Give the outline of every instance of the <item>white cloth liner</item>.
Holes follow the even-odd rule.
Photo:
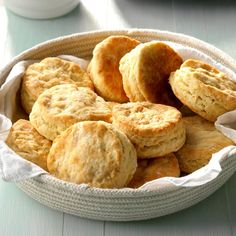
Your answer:
[[[22,61],[16,64],[12,69],[5,82],[0,89],[0,176],[5,180],[15,182],[35,177],[44,174],[49,174],[38,166],[22,158],[9,148],[4,142],[11,126],[11,120],[15,111],[16,103],[15,104],[16,94],[19,89],[22,76],[27,66],[35,62],[36,61],[31,60],[29,61]],[[226,158],[236,158],[236,146],[229,146],[214,154],[208,165],[200,169],[189,175],[180,178],[166,177],[151,181],[140,187],[140,189],[157,189],[162,185],[171,184],[176,186],[187,187],[200,186],[216,178],[222,170],[220,164],[220,162]],[[225,72],[230,78],[236,82],[236,74],[231,70],[223,66],[198,50],[188,47],[184,47],[179,44],[166,42],[177,51],[184,60],[191,58],[202,60],[214,66],[223,72]],[[218,118],[215,124],[216,128],[236,143],[236,110],[226,113]],[[81,65],[82,68],[87,69],[88,61],[69,55],[62,55],[61,58],[72,61]]]

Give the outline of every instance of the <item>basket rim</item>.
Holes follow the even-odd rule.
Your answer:
[[[21,60],[29,53],[42,48],[49,44],[55,43],[66,40],[70,40],[75,39],[79,37],[84,37],[94,35],[96,34],[97,36],[107,34],[107,36],[112,35],[119,35],[123,34],[132,36],[132,34],[139,33],[145,33],[149,34],[153,33],[163,35],[171,40],[170,41],[179,43],[183,43],[187,41],[192,43],[192,48],[196,48],[201,51],[204,50],[211,53],[217,58],[221,58],[220,62],[227,61],[226,67],[232,69],[236,74],[236,60],[220,49],[216,47],[209,43],[192,36],[187,35],[182,33],[177,33],[165,30],[138,28],[122,28],[118,29],[103,29],[87,31],[61,36],[45,41],[34,46],[22,52],[18,55],[13,57],[10,61],[1,68],[0,69],[0,77],[2,76],[4,71],[8,68],[12,66]],[[175,40],[172,38],[175,37]]]
[[[221,50],[210,44],[197,38],[180,33],[176,33],[168,31],[159,30],[155,29],[133,28],[124,28],[126,29],[109,30],[111,29],[103,30],[99,30],[87,31],[68,35],[59,37],[45,41],[30,48],[24,51],[18,55],[12,58],[4,67],[0,69],[0,78],[9,73],[12,67],[18,62],[25,59],[29,53],[43,49],[48,45],[52,45],[64,41],[76,40],[76,39],[90,36],[94,35],[103,37],[113,35],[127,35],[131,37],[135,34],[150,36],[162,36],[163,40],[181,44],[183,44],[186,42],[192,42],[188,46],[199,50],[207,54],[206,52],[210,53],[214,57],[212,58],[222,63],[226,67],[230,69],[236,74],[236,61],[230,56]],[[118,192],[120,196],[129,196],[133,197],[138,194],[145,195],[153,195],[157,193],[165,193],[173,191],[178,187],[176,186],[167,184],[162,186],[154,190],[125,188],[121,189],[106,189],[91,187],[87,185],[83,184],[78,185],[78,184],[68,182],[58,179],[53,176],[49,174],[43,174],[39,176],[32,178],[31,181],[35,181],[40,182],[44,184],[55,185],[59,188],[65,189],[69,189],[74,192],[85,193],[90,195],[95,193],[99,195],[105,195],[109,194],[115,196]],[[223,63],[226,62],[227,64]]]
[[[118,196],[119,198],[126,197],[141,197],[146,196],[144,197],[149,197],[153,196],[157,194],[161,195],[174,192],[178,189],[180,191],[184,191],[188,188],[195,189],[201,188],[205,185],[211,184],[212,181],[216,181],[220,176],[220,174],[214,179],[204,184],[197,186],[187,187],[174,185],[170,183],[166,183],[155,189],[135,189],[131,188],[111,189],[92,187],[86,184],[77,184],[59,179],[54,176],[48,173],[44,173],[29,180],[32,181],[36,181],[39,185],[39,183],[44,184],[55,185],[59,189],[65,189],[74,193],[78,193],[84,195],[91,196],[95,195],[99,197],[103,196],[110,197]],[[220,162],[221,167],[226,165],[229,163],[235,162],[235,153]],[[221,173],[224,171],[223,167]],[[177,178],[182,178],[181,176]],[[23,180],[19,182],[24,182]],[[162,179],[164,178],[159,178]]]

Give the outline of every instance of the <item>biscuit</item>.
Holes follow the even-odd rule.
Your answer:
[[[138,166],[136,171],[131,181],[128,185],[128,187],[133,188],[137,188],[143,185],[147,182],[160,178],[165,177],[179,177],[180,175],[180,170],[177,158],[175,156],[173,153],[171,153],[167,155],[162,157],[158,157],[150,159],[139,159],[138,162]]]
[[[87,73],[77,64],[55,57],[50,57],[45,59],[38,63],[34,63],[27,68],[22,80],[21,93],[21,99],[22,105],[25,111],[29,114],[31,111],[34,103],[42,92],[56,85],[63,84],[74,84],[79,87],[87,87],[93,90],[93,84]]]
[[[35,128],[39,133],[45,137],[50,140],[54,140],[61,132],[67,129],[71,125],[80,121],[93,120],[102,120],[110,123],[111,115],[111,111],[104,100],[100,97],[95,94],[92,90],[84,87],[78,87],[72,84],[64,84],[55,86],[45,91],[40,95],[36,101],[30,114],[30,121]]]
[[[181,102],[187,106],[194,112],[206,119],[213,122],[216,121],[217,117],[229,111],[236,109],[236,84],[225,74],[219,71],[215,68],[203,62],[191,59],[190,59],[183,63],[180,69],[173,73],[171,75],[169,79],[170,84],[174,93],[181,101]]]
[[[10,130],[9,134],[7,138],[6,143],[11,149],[23,158],[34,163],[39,166],[45,170],[47,170],[47,158],[49,151],[51,147],[51,141],[48,140],[38,133],[36,129],[33,128],[33,127],[28,120],[25,120],[21,119],[16,122],[15,122]]]
[[[183,117],[184,124],[186,128],[186,142],[184,146],[179,150],[175,153],[180,165],[180,170],[186,173],[191,173],[200,168],[204,166],[209,162],[211,158],[213,153],[215,153],[219,151],[226,146],[233,145],[232,141],[226,137],[214,127],[214,124],[198,116],[194,116],[190,117]]]
[[[132,49],[136,47],[140,42],[134,39],[130,38],[126,36],[110,36],[98,44],[96,46],[93,51],[93,56],[91,61],[88,67],[88,72],[94,83],[95,89],[98,94],[108,101],[112,101],[121,103],[129,101],[124,91],[122,81],[122,77],[119,71],[119,62],[121,58],[128,52]]]
[[[173,107],[168,106],[159,104],[155,104],[147,102],[138,102],[134,103],[128,103],[114,106],[112,111],[113,117],[113,125],[125,133],[134,145],[136,149],[138,158],[153,158],[159,156],[163,156],[172,152],[176,151],[182,147],[185,141],[185,129],[182,121],[182,117],[180,112]]]
[[[105,188],[121,188],[128,185],[136,170],[137,164],[137,158],[135,150],[132,144],[124,134],[113,127],[112,125],[102,121],[83,121],[75,124],[69,128],[56,138],[54,141],[48,157],[48,168],[50,173],[61,179],[78,184],[84,183],[94,187]]]
[[[143,101],[147,101],[155,103],[159,103],[179,107],[180,103],[171,90],[168,80],[170,73],[176,70],[180,67],[182,63],[182,59],[171,47],[164,43],[156,41],[150,42],[138,45],[137,47],[122,57],[119,68],[123,78],[123,83],[124,89],[131,102]]]

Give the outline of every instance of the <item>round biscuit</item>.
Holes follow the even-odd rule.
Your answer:
[[[173,153],[171,153],[165,156],[149,159],[144,159],[138,160],[138,166],[136,171],[131,181],[128,185],[128,187],[133,188],[137,188],[143,185],[147,182],[160,178],[165,177],[179,177],[180,175],[180,170],[177,158],[175,156]]]
[[[77,64],[73,62],[68,61],[55,57],[50,57],[42,60],[41,62],[32,64],[33,65],[28,66],[22,79],[21,92],[21,102],[24,109],[28,114],[31,112],[34,103],[42,92],[56,85],[63,84],[74,84],[79,87],[87,87],[93,90],[94,89],[93,84],[87,73]]]
[[[204,119],[199,116],[192,116],[190,117],[184,117],[183,121],[186,128],[186,142],[184,146],[179,150],[175,154],[178,159],[181,171],[187,173],[191,173],[207,164],[211,158],[213,153],[215,153],[219,151],[226,146],[233,145],[233,142],[225,136],[215,128],[214,124]]]
[[[135,103],[130,103],[122,104],[114,106],[112,111],[113,117],[113,125],[118,128],[126,134],[133,144],[134,144],[139,158],[153,158],[157,156],[163,156],[172,152],[176,151],[182,147],[185,141],[185,129],[183,125],[182,118],[181,114],[176,108],[160,104],[155,104],[148,102],[137,102]]]
[[[142,44],[141,44],[125,55],[120,61],[120,65],[119,69],[123,77],[123,81],[124,89],[131,102],[143,101],[147,101],[155,103],[159,103],[179,107],[180,103],[171,90],[168,80],[170,73],[178,69],[181,65],[183,61],[181,57],[171,47],[164,43],[157,41],[154,41]]]
[[[33,127],[28,120],[25,120],[21,119],[16,122],[13,125],[10,130],[9,134],[7,138],[6,143],[10,148],[20,156],[25,159],[34,163],[39,166],[45,170],[47,170],[47,157],[52,143],[37,132],[37,130],[33,128]]]
[[[108,101],[112,101],[121,103],[129,101],[125,93],[123,88],[122,77],[119,70],[119,62],[122,57],[131,50],[137,46],[140,42],[136,40],[126,36],[110,36],[101,42],[97,44],[93,51],[93,56],[91,61],[88,67],[88,72],[94,83],[95,89],[98,94]]]
[[[72,84],[64,84],[55,86],[45,91],[40,95],[36,101],[30,114],[30,121],[37,131],[42,135],[50,140],[54,140],[61,132],[65,130],[70,126],[80,121],[93,120],[102,120],[107,122],[111,122],[111,111],[104,100],[95,93],[90,89],[83,87],[78,87]]]
[[[112,125],[102,121],[83,121],[75,124],[69,128],[56,138],[54,141],[48,157],[48,168],[50,173],[61,179],[78,184],[84,183],[94,187],[105,188],[121,188],[127,186],[136,170],[137,164],[137,158],[135,150],[132,144],[126,136],[121,132],[113,127]]]
[[[174,93],[179,99],[182,103],[189,107],[192,111],[196,113],[202,117],[210,121],[216,121],[217,117],[229,111],[236,109],[236,83],[229,78],[223,73],[219,71],[215,68],[203,62],[191,59],[184,62],[180,69],[173,73],[171,75],[169,79],[170,84]]]

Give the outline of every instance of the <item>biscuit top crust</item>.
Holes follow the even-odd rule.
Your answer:
[[[51,141],[48,140],[38,133],[37,130],[33,128],[33,127],[28,120],[25,120],[21,119],[16,122],[13,125],[6,141],[7,145],[11,148],[18,154],[24,158],[35,163],[36,164],[42,167],[43,169],[47,170],[47,156],[51,147]]]
[[[40,95],[37,101],[37,105],[41,108],[46,117],[49,114],[53,116],[57,119],[61,118],[68,119],[79,119],[80,121],[85,120],[90,120],[97,119],[105,117],[110,118],[111,114],[111,110],[108,107],[106,103],[102,98],[98,96],[91,90],[87,88],[83,87],[78,87],[74,85],[70,84],[63,85],[57,85],[50,89],[45,91],[44,93]]]
[[[159,131],[159,132],[163,131],[164,132],[173,127],[177,124],[176,123],[180,122],[182,118],[181,114],[178,110],[173,107],[168,106],[160,104],[155,104],[148,102],[137,102],[135,103],[129,103],[117,105],[113,107],[113,121],[120,123],[128,129],[134,132],[138,132],[140,134],[147,134],[151,135],[152,132]]]
[[[50,57],[42,60],[41,62],[30,65],[26,70],[25,74],[23,78],[23,86],[24,82],[28,93],[36,100],[39,95],[44,91],[56,85],[63,84],[68,84],[66,83],[74,84],[79,87],[88,87],[93,90],[93,84],[87,73],[77,64],[55,57]]]
[[[64,84],[55,86],[43,92],[39,97],[35,103],[29,116],[31,124],[36,128],[38,132],[50,140],[54,140],[56,137],[58,135],[65,130],[70,126],[78,122],[83,121],[102,120],[107,122],[111,122],[111,111],[105,101],[94,92],[88,88],[82,87],[78,87],[72,84]]]
[[[89,66],[88,70],[94,83],[97,93],[105,99],[109,101],[120,102],[126,102],[130,100],[127,97],[123,88],[122,77],[119,70],[119,64],[120,60],[124,55],[137,46],[140,42],[136,40],[126,36],[111,36],[96,45],[93,52],[93,57]]]
[[[83,121],[75,124],[68,129],[55,139],[48,159],[48,167],[50,172],[59,178],[79,184],[83,182],[95,187],[110,188],[118,188],[122,187],[128,183],[132,177],[136,169],[137,163],[137,159],[135,149],[126,136],[118,131],[108,123],[100,121]]]
[[[178,76],[181,76],[181,74],[191,73],[194,78],[200,81],[204,84],[208,86],[212,87],[217,90],[219,90],[225,93],[236,97],[236,82],[235,82],[228,77],[225,73],[221,72],[215,68],[201,61],[190,59],[183,63],[179,71],[182,73]],[[188,78],[185,79],[188,80]]]

